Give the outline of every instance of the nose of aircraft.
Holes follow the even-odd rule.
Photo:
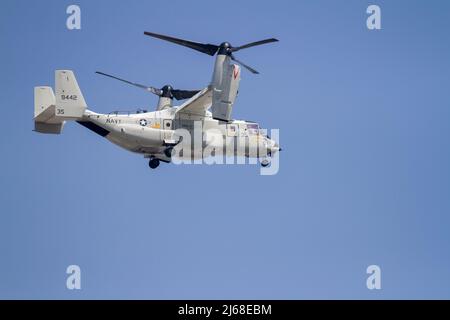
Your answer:
[[[268,138],[268,144],[270,152],[273,154],[273,153],[281,151],[282,149],[277,142],[273,140]]]
[[[272,148],[272,153],[274,152],[278,152],[282,151],[282,149],[276,142]]]

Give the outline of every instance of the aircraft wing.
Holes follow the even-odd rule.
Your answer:
[[[200,115],[204,115],[208,108],[210,108],[212,104],[212,87],[208,86],[202,90],[190,99],[185,102],[177,109],[176,113],[180,113]]]

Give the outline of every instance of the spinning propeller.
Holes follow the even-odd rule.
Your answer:
[[[243,45],[237,47],[233,47],[230,43],[224,41],[221,45],[206,44],[180,39],[164,35],[154,33],[150,32],[144,32],[145,35],[149,36],[174,43],[183,46],[187,47],[212,56],[217,55],[215,54],[229,56],[231,59],[244,67],[251,72],[255,74],[259,74],[259,72],[247,65],[237,59],[234,55],[235,52],[252,47],[279,41],[277,39],[273,38],[253,42]]]
[[[104,76],[109,77],[140,88],[152,93],[160,97],[162,97],[179,100],[189,99],[199,92],[199,90],[181,90],[172,88],[172,86],[168,85],[165,86],[160,89],[157,88],[136,83],[120,78],[101,72],[97,71],[96,73]]]

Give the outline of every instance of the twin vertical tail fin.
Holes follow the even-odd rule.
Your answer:
[[[35,105],[34,113],[35,131],[42,133],[55,134],[60,134],[66,120],[79,120],[82,118],[87,106],[76,79],[72,71],[68,70],[57,70],[55,73],[55,85],[56,97],[51,87],[35,87],[34,91]]]
[[[34,112],[35,127],[34,131],[42,133],[56,134],[60,134],[64,125],[65,121],[58,121],[54,116],[56,112],[56,102],[54,93],[52,87],[35,87],[34,90],[34,105],[35,103]]]

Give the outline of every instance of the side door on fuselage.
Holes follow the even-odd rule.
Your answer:
[[[163,141],[164,140],[171,140],[173,136],[173,120],[171,119],[163,119],[162,124],[161,133]]]

